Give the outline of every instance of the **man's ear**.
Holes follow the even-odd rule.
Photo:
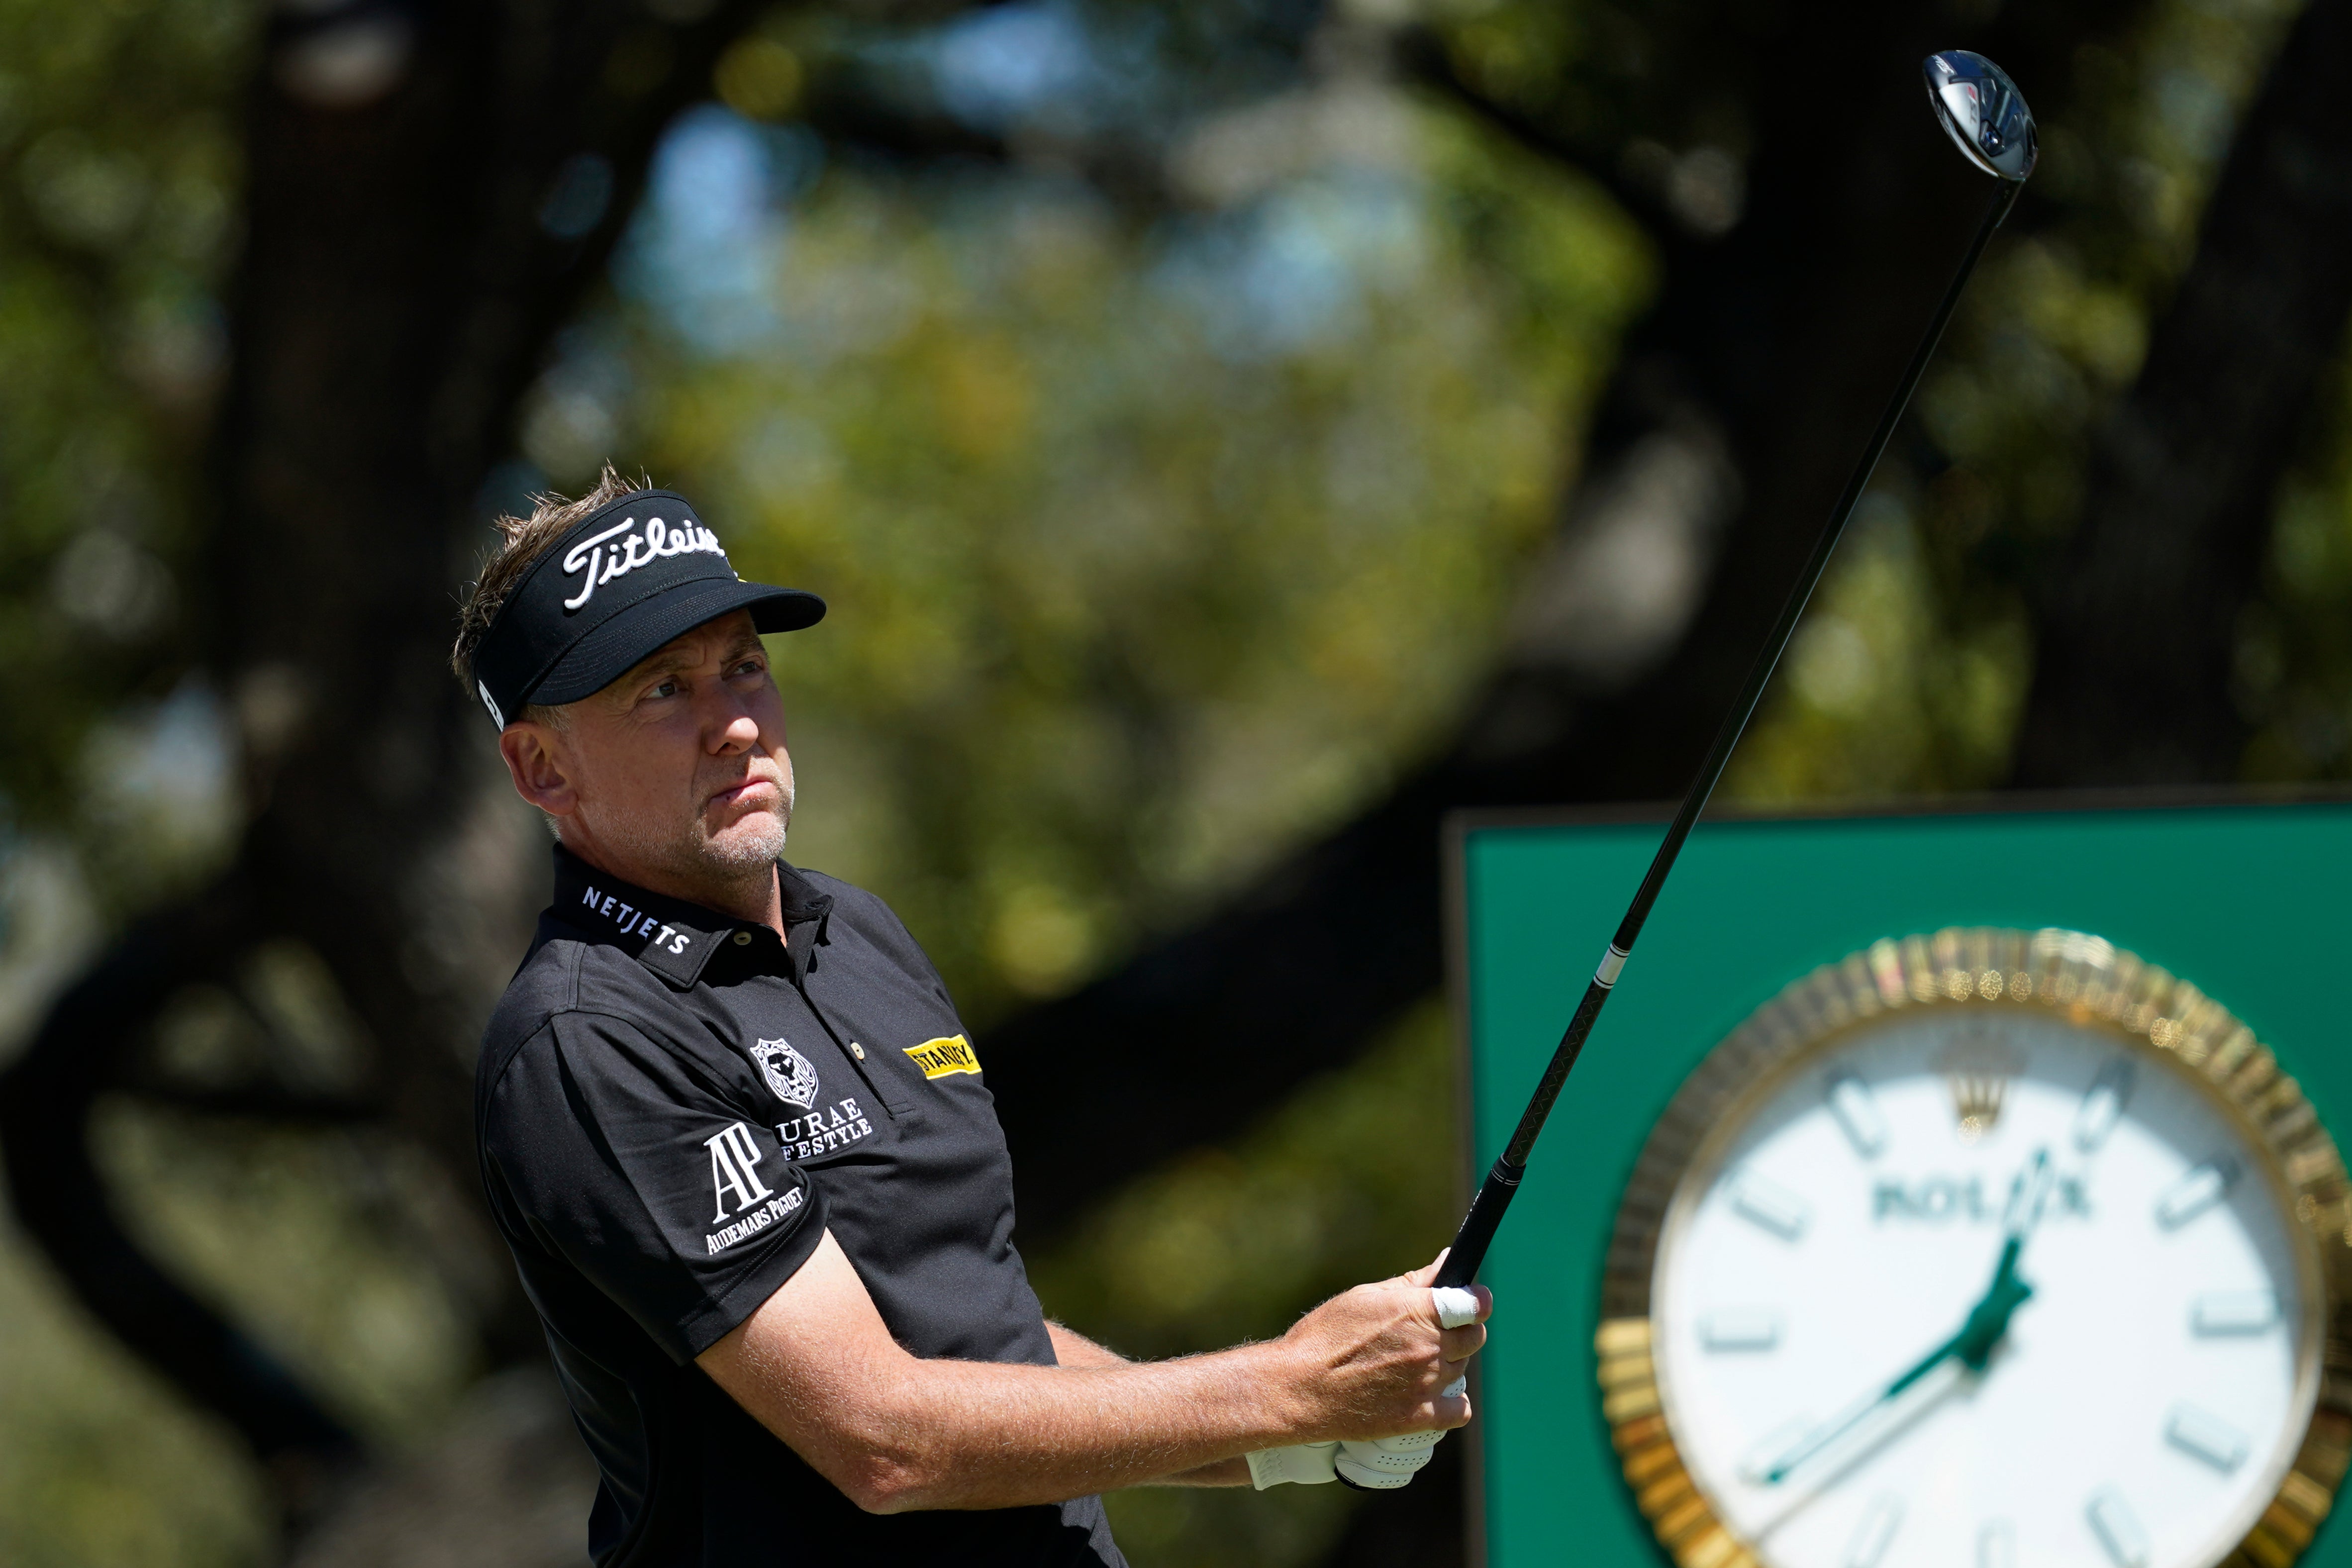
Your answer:
[[[567,817],[578,808],[578,790],[572,775],[574,763],[551,727],[537,721],[520,720],[507,727],[499,736],[499,749],[516,792],[527,802],[551,817]]]

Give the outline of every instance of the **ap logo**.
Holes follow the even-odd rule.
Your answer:
[[[784,1039],[760,1039],[749,1049],[772,1090],[782,1100],[805,1110],[814,1104],[818,1092],[818,1076],[814,1066]]]

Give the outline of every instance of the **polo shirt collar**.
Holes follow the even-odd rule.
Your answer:
[[[603,942],[624,950],[677,990],[693,986],[722,945],[744,936],[751,942],[774,941],[774,933],[760,922],[745,921],[642,888],[602,871],[558,845],[554,847],[554,899],[550,913]],[[788,928],[815,921],[815,945],[825,945],[833,899],[819,891],[789,865],[777,862],[783,918]],[[787,944],[784,955],[796,979],[816,962],[806,942]]]

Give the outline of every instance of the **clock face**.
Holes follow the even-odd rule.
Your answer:
[[[1788,1073],[1678,1195],[1659,1247],[1653,1316],[1658,1390],[1692,1476],[1713,1496],[1718,1514],[1766,1563],[1789,1568],[2005,1568],[2063,1563],[2116,1568],[2206,1568],[2241,1540],[2276,1491],[2302,1441],[2316,1390],[2317,1268],[2264,1152],[2201,1081],[2120,1033],[2022,1008],[1899,1016],[1851,1034]],[[2005,1319],[1972,1367],[1963,1347],[1947,1352],[1891,1399],[1889,1385],[1946,1348],[1991,1288],[2012,1234],[2011,1287],[1991,1309]]]
[[[2191,986],[2079,933],[1970,931],[1884,943],[1792,986],[1708,1058],[1659,1122],[1621,1211],[1600,1348],[1603,1406],[1638,1502],[1681,1568],[2215,1568],[2239,1550],[2282,1565],[2307,1545],[2346,1465],[2344,1396],[2321,1378],[2352,1220],[2342,1163],[2299,1092],[2237,1021]]]

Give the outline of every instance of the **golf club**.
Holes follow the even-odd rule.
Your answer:
[[[1986,212],[1885,409],[1788,597],[1507,1145],[1484,1180],[1437,1278],[1439,1287],[1464,1287],[1473,1281],[1521,1179],[1541,1130],[1615,984],[1676,858],[1724,770],[1792,634],[1983,250],[2032,171],[2038,150],[2033,119],[2015,84],[1991,61],[1967,50],[1931,55],[1924,64],[1927,94],[1946,131],[1971,163],[1998,181]]]

